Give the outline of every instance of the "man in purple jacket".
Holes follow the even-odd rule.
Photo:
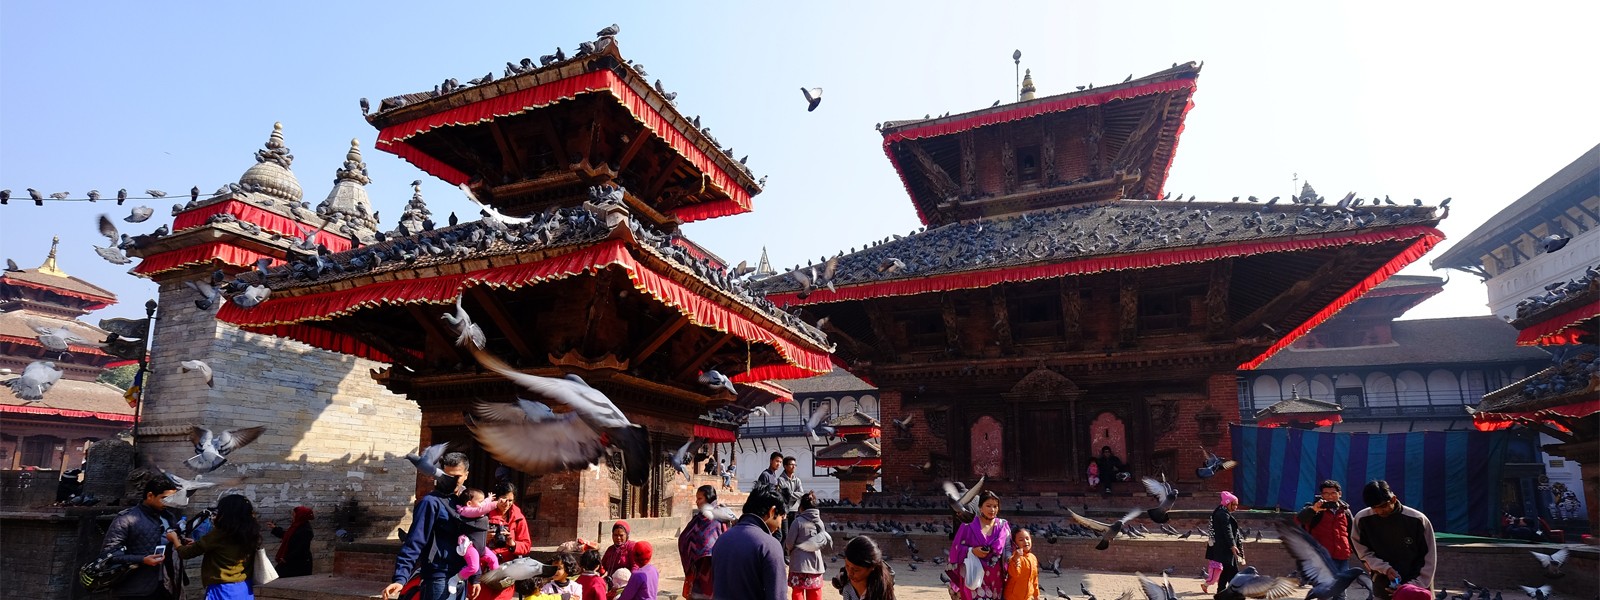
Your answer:
[[[719,537],[712,551],[713,575],[713,597],[717,599],[760,600],[784,600],[786,563],[782,545],[773,535],[784,519],[784,501],[773,487],[758,486],[748,497],[739,521]]]
[[[384,599],[397,598],[406,582],[416,575],[420,577],[421,600],[460,600],[476,596],[480,588],[475,579],[453,593],[448,589],[447,580],[464,566],[466,560],[456,552],[458,534],[463,533],[458,525],[453,500],[461,482],[466,481],[470,464],[465,454],[458,452],[445,454],[440,461],[440,466],[445,475],[440,478],[435,490],[419,499],[413,510],[413,521],[396,560],[393,582],[381,592]]]

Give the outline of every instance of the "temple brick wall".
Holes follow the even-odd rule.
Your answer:
[[[406,516],[414,500],[416,471],[402,456],[416,449],[421,418],[417,404],[380,386],[369,373],[385,364],[325,351],[292,340],[246,332],[198,310],[193,303],[196,294],[174,279],[163,283],[151,355],[152,373],[147,380],[143,422],[138,438],[142,453],[167,470],[190,479],[196,474],[181,463],[195,453],[187,437],[190,424],[202,424],[215,431],[262,425],[268,429],[258,440],[230,455],[228,463],[203,478],[219,485],[193,494],[190,507],[212,506],[222,493],[241,493],[252,499],[261,517],[287,527],[293,506],[306,505],[314,508],[317,552],[330,548],[336,527],[335,508],[354,498],[365,510],[366,519],[348,528],[357,537],[389,535]],[[208,388],[198,373],[178,373],[178,363],[190,359],[204,360],[214,369],[215,388]]]

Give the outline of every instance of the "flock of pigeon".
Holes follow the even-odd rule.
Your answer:
[[[1279,205],[1274,197],[1265,204],[1235,201],[1196,203],[1189,201],[1125,200],[958,222],[889,237],[803,266],[795,266],[785,275],[765,278],[756,284],[765,293],[795,292],[802,299],[819,289],[941,273],[1126,252],[1245,241],[1284,236],[1359,231],[1374,225],[1424,224],[1443,217],[1432,207],[1423,206],[1419,199],[1409,206],[1382,200],[1369,207],[1352,193],[1340,201],[1327,205],[1319,198]],[[1449,198],[1438,206],[1447,210]]]
[[[1554,282],[1544,287],[1544,293],[1527,297],[1516,305],[1516,318],[1520,319],[1543,311],[1551,306],[1560,304],[1570,297],[1574,297],[1592,290],[1600,289],[1600,265],[1586,267],[1583,277],[1563,282]],[[1542,244],[1548,253],[1558,250],[1565,245],[1567,238],[1557,238],[1561,244],[1555,245],[1548,243]]]

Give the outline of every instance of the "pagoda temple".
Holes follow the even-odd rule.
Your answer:
[[[1222,424],[1241,420],[1236,369],[1251,369],[1423,254],[1441,239],[1435,207],[1364,205],[1319,197],[1197,201],[1163,193],[1201,68],[1186,63],[1118,84],[1035,98],[1029,78],[1020,101],[964,113],[882,124],[883,146],[925,228],[871,243],[865,249],[760,281],[769,298],[825,325],[841,365],[881,389],[882,419],[914,417],[911,427],[884,430],[883,447],[896,455],[882,466],[885,491],[935,488],[939,479],[988,477],[987,487],[1003,494],[1084,492],[1085,465],[1107,445],[1139,475],[1164,473],[1171,481],[1192,484],[1204,449],[1226,456],[1231,448]]]
[[[79,317],[117,302],[113,293],[62,271],[57,262],[57,238],[39,268],[10,270],[0,273],[0,368],[8,369],[13,377],[34,361],[48,361],[64,373],[39,401],[20,398],[9,389],[0,390],[0,470],[31,468],[61,470],[77,467],[83,460],[86,445],[131,428],[135,411],[118,387],[95,381],[106,369],[131,362],[109,354],[97,346],[69,344],[67,353],[48,349],[38,340],[40,327],[58,331],[62,329],[90,344],[98,344],[108,336],[106,331],[79,321]]]
[[[271,298],[253,307],[224,305],[217,317],[248,332],[267,334],[379,363],[371,378],[421,407],[421,444],[448,443],[473,457],[470,485],[484,487],[501,478],[516,481],[536,539],[593,537],[608,519],[671,517],[674,524],[692,507],[694,486],[678,486],[667,456],[692,437],[728,442],[737,426],[700,417],[738,399],[735,393],[698,382],[700,374],[714,369],[741,383],[810,376],[831,369],[827,337],[731,278],[719,260],[679,235],[679,224],[749,211],[760,186],[745,167],[674,106],[673,95],[649,83],[620,53],[614,37],[601,37],[571,56],[549,56],[543,65],[507,66],[507,77],[466,87],[449,80],[436,91],[388,97],[366,118],[378,131],[377,148],[394,153],[441,180],[463,186],[488,207],[484,220],[403,229],[356,248],[329,246],[326,252],[293,254],[265,275],[247,274],[243,281],[270,286]],[[650,463],[554,473],[511,473],[477,444],[462,414],[476,399],[509,401],[517,391],[509,380],[478,368],[442,317],[458,304],[485,330],[487,350],[526,373],[548,376],[580,375],[649,431]]]

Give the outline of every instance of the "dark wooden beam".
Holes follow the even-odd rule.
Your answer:
[[[1575,204],[1575,207],[1585,214],[1593,221],[1597,224],[1600,224],[1600,215],[1590,209],[1581,202]]]
[[[672,380],[681,380],[701,370],[701,366],[726,344],[734,339],[734,334],[720,334],[705,348],[691,357],[689,361],[678,369],[673,375]]]
[[[502,170],[514,179],[519,180],[526,178],[523,159],[515,146],[504,131],[504,125],[502,121],[495,120],[489,123],[489,128],[496,144],[502,156]]]
[[[1228,324],[1228,306],[1233,266],[1233,258],[1226,258],[1212,264],[1205,300],[1205,306],[1207,322],[1206,327],[1209,336],[1214,338],[1226,335]]]
[[[555,157],[555,163],[559,165],[567,165],[572,157],[561,155],[566,152],[566,148],[562,141],[565,136],[563,132],[558,129],[551,113],[543,111],[535,111],[538,115],[537,119],[540,125],[540,129],[545,142],[550,148]]]
[[[658,350],[667,340],[689,322],[689,317],[680,314],[675,318],[660,327],[646,339],[644,344],[629,358],[629,366],[636,366],[641,364]]]
[[[648,201],[654,202],[658,200],[663,188],[669,181],[676,170],[679,164],[683,159],[674,153],[662,166],[661,170],[649,184],[645,192],[644,198]]]
[[[895,342],[893,320],[879,304],[874,302],[868,302],[865,308],[873,334],[878,339],[874,347],[877,351],[877,355],[889,362],[896,362],[898,358]]]
[[[953,356],[960,356],[966,353],[962,345],[960,331],[960,324],[954,304],[953,292],[942,292],[940,296],[940,314],[946,340],[947,351],[954,351]]]
[[[1112,162],[1113,170],[1122,170],[1127,168],[1132,160],[1141,155],[1149,135],[1160,118],[1165,115],[1166,107],[1169,103],[1171,92],[1167,92],[1156,96],[1136,127],[1129,135],[1127,139]]]
[[[992,286],[990,290],[990,301],[995,320],[992,329],[995,333],[1002,354],[1010,355],[1014,353],[1014,340],[1012,334],[1006,295],[1003,286]]]
[[[429,367],[423,362],[419,362],[403,348],[398,347],[383,336],[372,332],[355,328],[350,331],[356,339],[390,356],[394,364],[402,365],[414,371],[422,371]]]
[[[958,195],[960,187],[948,173],[915,141],[903,142],[920,167],[920,169],[931,185],[935,194],[941,199],[948,198]]]
[[[525,360],[531,361],[538,358],[526,341],[516,323],[508,314],[503,304],[490,292],[486,286],[473,286],[466,291],[478,305],[489,315],[490,319],[513,347]]]
[[[1059,280],[1058,288],[1064,328],[1064,334],[1068,348],[1074,350],[1083,348],[1082,303],[1079,277],[1067,277]]]
[[[1103,177],[1104,163],[1104,149],[1103,144],[1105,128],[1103,110],[1099,104],[1088,108],[1086,117],[1087,123],[1087,135],[1083,138],[1087,153],[1086,160],[1089,178],[1096,179]]]
[[[976,151],[976,145],[973,132],[969,130],[960,134],[959,138],[961,157],[961,171],[960,175],[962,179],[961,190],[963,197],[970,197],[976,193],[977,168]]]
[[[627,167],[647,142],[654,137],[653,132],[648,128],[641,126],[633,135],[617,161],[617,169],[620,173]]]
[[[1230,333],[1234,336],[1238,336],[1263,323],[1269,323],[1283,317],[1305,300],[1304,296],[1311,291],[1325,287],[1344,274],[1351,264],[1360,260],[1363,249],[1353,246],[1348,246],[1339,250],[1335,256],[1316,270],[1308,277],[1296,282],[1290,288],[1237,322]]]
[[[1125,272],[1120,275],[1119,288],[1119,342],[1124,347],[1128,347],[1138,344],[1139,276],[1134,272]]]

